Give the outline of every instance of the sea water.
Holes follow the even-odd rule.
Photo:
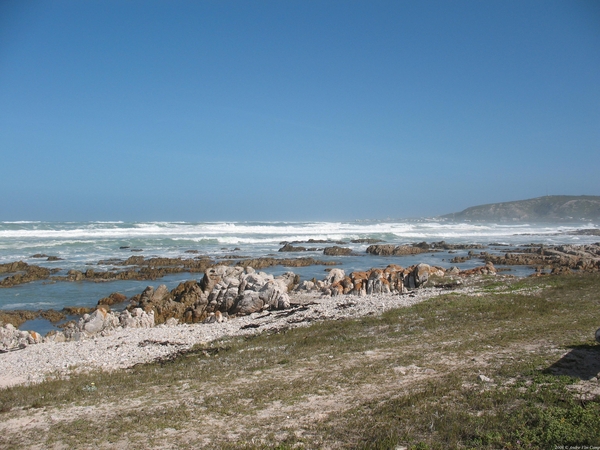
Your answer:
[[[217,260],[232,255],[247,257],[271,256],[288,258],[311,257],[321,260],[335,260],[346,272],[386,266],[392,263],[406,267],[420,262],[447,267],[455,265],[464,270],[482,264],[481,260],[475,258],[464,263],[450,264],[451,258],[468,254],[467,250],[454,253],[440,252],[401,257],[381,257],[365,254],[368,244],[350,243],[359,239],[376,239],[395,245],[422,242],[439,242],[473,244],[502,244],[485,250],[494,253],[504,253],[506,248],[533,243],[542,243],[547,245],[592,243],[600,240],[597,236],[580,236],[566,234],[577,229],[596,227],[592,224],[504,224],[458,223],[429,219],[398,221],[312,222],[11,222],[0,222],[0,263],[21,261],[50,268],[61,268],[61,275],[72,269],[83,271],[93,267],[96,271],[109,269],[110,265],[98,265],[99,261],[114,258],[124,260],[133,255],[151,257],[192,258],[202,254]],[[61,309],[65,306],[94,306],[100,298],[117,291],[129,296],[139,293],[148,285],[166,284],[170,289],[186,279],[199,278],[203,275],[179,273],[155,281],[59,282],[38,281],[9,288],[0,288],[0,309]],[[327,244],[296,244],[306,247],[323,247],[335,245],[333,241],[342,241],[355,252],[355,256],[335,257],[324,256],[321,251],[293,253],[278,252],[283,242],[306,241],[310,239],[332,241]],[[302,279],[322,279],[328,266],[317,266],[295,268],[276,266],[262,270],[276,275],[290,270],[300,275]],[[531,268],[514,266],[512,274],[521,275],[531,274]],[[59,257],[59,261],[46,261],[47,257],[33,258],[37,254]]]

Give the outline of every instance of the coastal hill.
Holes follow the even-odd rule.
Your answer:
[[[492,221],[497,222],[512,221],[552,222],[595,221],[600,221],[600,196],[545,196],[526,200],[489,204],[471,207],[460,212],[444,215],[439,218],[460,221]]]

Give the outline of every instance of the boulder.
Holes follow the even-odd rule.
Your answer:
[[[390,284],[385,275],[384,271],[381,269],[372,269],[369,274],[367,281],[366,292],[368,295],[372,294],[391,293]]]
[[[155,323],[154,316],[154,310],[147,313],[140,308],[136,308],[131,312],[126,310],[122,312],[119,316],[119,322],[123,328],[149,328],[153,327]]]
[[[262,310],[264,305],[264,301],[260,297],[258,292],[254,291],[245,291],[239,300],[234,310],[235,314],[245,315],[253,313]]]
[[[69,281],[81,281],[85,278],[84,274],[80,271],[73,269],[72,269],[67,272],[67,277],[65,278]]]
[[[65,327],[64,332],[58,332],[50,334],[46,339],[55,342],[62,342],[66,340],[72,340],[79,341],[98,334],[105,336],[112,333],[119,328],[149,328],[155,326],[154,311],[146,312],[140,308],[136,308],[131,312],[127,310],[120,312],[109,312],[103,308],[99,308],[90,314],[84,314],[77,323],[71,323]]]
[[[344,279],[345,275],[345,274],[344,270],[335,268],[331,269],[324,279],[324,283],[327,285],[332,285],[330,284],[336,283]]]
[[[427,282],[430,274],[431,268],[428,264],[421,263],[414,268],[413,273],[415,280],[416,287],[423,285]]]
[[[6,324],[0,328],[0,350],[7,351],[25,347],[27,344],[27,340],[22,338],[20,331],[11,324]]]
[[[303,281],[302,281],[296,289],[296,290],[301,291],[311,291],[315,290],[315,284],[313,281],[305,280]]]
[[[83,331],[88,335],[96,334],[102,331],[111,331],[119,326],[119,318],[113,313],[109,313],[103,308],[99,308],[91,314],[85,314],[80,320],[76,331]]]
[[[446,272],[447,275],[457,275],[460,273],[460,269],[458,267],[454,266],[451,266]]]

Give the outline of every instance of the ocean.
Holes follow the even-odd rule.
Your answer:
[[[495,245],[486,250],[492,253],[504,253],[507,245],[513,247],[530,243],[559,244],[585,244],[599,241],[598,236],[576,236],[567,233],[579,229],[596,227],[592,224],[502,224],[456,223],[430,219],[396,221],[312,222],[91,222],[0,222],[0,263],[21,261],[50,268],[61,268],[61,275],[72,269],[84,271],[91,267],[97,270],[107,270],[109,266],[98,265],[99,261],[114,258],[125,260],[131,255],[190,258],[198,255],[185,252],[192,250],[217,260],[232,255],[248,257],[270,256],[292,258],[307,256],[322,260],[334,260],[340,263],[339,267],[347,271],[384,267],[391,263],[407,266],[421,262],[446,267],[456,265],[463,269],[483,264],[478,258],[459,264],[452,264],[448,261],[455,256],[467,255],[468,251],[430,253],[403,257],[377,257],[364,253],[369,244],[350,242],[359,239],[376,239],[395,245],[422,242],[439,242]],[[128,296],[140,293],[146,286],[164,284],[172,288],[182,281],[201,278],[202,274],[179,273],[155,281],[59,282],[37,281],[9,288],[0,288],[0,309],[61,309],[65,306],[94,306],[100,298],[119,291]],[[310,239],[347,242],[342,246],[352,248],[356,256],[325,257],[321,251],[294,253],[279,253],[283,242],[306,241]],[[263,270],[276,275],[290,270],[300,275],[302,279],[324,278],[326,266],[314,266],[299,268],[275,266]],[[509,273],[526,276],[532,269],[525,267],[513,267]],[[40,254],[61,258],[55,261],[32,257]],[[322,247],[336,245],[332,244],[298,244],[307,247]]]

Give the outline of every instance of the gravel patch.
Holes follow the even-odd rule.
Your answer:
[[[307,326],[316,321],[333,320],[379,314],[388,309],[410,306],[446,292],[439,289],[426,288],[403,295],[385,294],[376,294],[364,297],[347,295],[331,297],[323,297],[312,294],[291,294],[292,309],[276,311],[266,311],[232,319],[223,323],[200,324],[168,326],[162,325],[151,328],[136,328],[118,329],[108,336],[94,336],[84,340],[58,343],[49,342],[29,346],[21,350],[0,354],[0,388],[23,384],[38,383],[49,377],[65,377],[72,373],[83,372],[90,370],[118,370],[153,361],[190,349],[197,344],[207,345],[213,341],[232,336],[249,335],[295,327]],[[457,290],[463,292],[469,288]]]

